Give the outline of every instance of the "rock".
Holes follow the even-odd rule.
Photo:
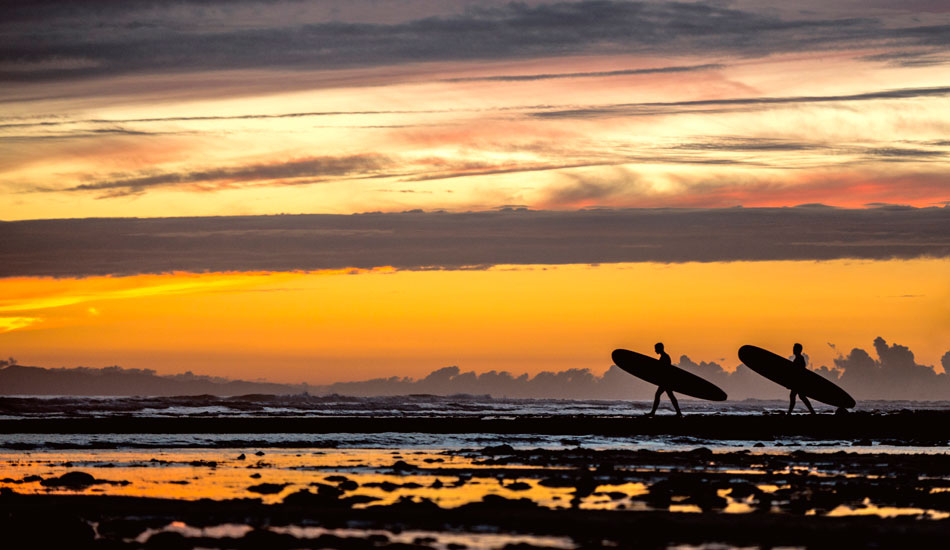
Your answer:
[[[0,514],[0,531],[5,548],[72,549],[91,548],[96,533],[87,522],[76,516],[47,512],[45,513],[20,513],[16,512]]]
[[[255,529],[245,534],[241,541],[242,548],[265,548],[274,550],[282,549],[303,548],[302,541],[293,535],[277,533],[266,529]]]
[[[323,496],[330,497],[336,499],[343,495],[343,490],[338,487],[335,487],[331,485],[315,482],[310,484],[311,487],[316,487],[319,494]]]
[[[499,445],[493,446],[488,446],[482,449],[480,453],[488,455],[509,454],[513,454],[515,451],[511,445],[507,444],[503,444]]]
[[[389,481],[382,482],[373,482],[365,483],[363,487],[375,487],[380,489],[386,492],[391,492],[400,487],[400,485],[394,483]]]
[[[533,501],[527,498],[511,499],[506,498],[499,495],[489,494],[483,497],[482,501],[470,503],[464,505],[458,508],[458,510],[478,511],[487,510],[491,511],[504,510],[533,510],[538,508],[538,505]]]
[[[427,498],[423,497],[402,496],[394,503],[388,506],[387,508],[396,509],[403,511],[427,511],[442,510],[435,502]]]
[[[181,533],[167,531],[157,533],[149,537],[144,546],[148,550],[190,550],[194,546]]]
[[[402,460],[398,460],[390,467],[396,471],[403,471],[412,470],[416,469],[416,467],[407,463]]]
[[[575,480],[566,477],[550,476],[539,481],[538,484],[545,487],[560,488],[568,487],[572,488],[575,487]]]
[[[262,494],[277,494],[284,490],[289,484],[262,483],[260,484],[251,486],[247,488],[247,491]]]
[[[113,518],[100,521],[97,527],[97,530],[100,536],[110,539],[114,538],[123,539],[133,539],[150,527],[159,527],[162,525],[155,525],[156,522],[147,520],[122,518]],[[160,522],[164,524],[165,520]]]
[[[705,447],[699,447],[688,452],[689,455],[696,457],[711,458],[713,455],[713,451]]]
[[[68,472],[59,477],[40,480],[40,485],[48,487],[60,487],[78,489],[87,487],[101,482],[88,473],[77,471]]]

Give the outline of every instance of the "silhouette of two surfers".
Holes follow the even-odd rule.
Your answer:
[[[645,415],[648,417],[654,417],[657,410],[663,393],[667,394],[676,412],[676,417],[683,417],[675,396],[672,391],[663,385],[658,385],[651,411]],[[796,403],[796,395],[803,402],[811,414],[816,414],[816,413],[806,396],[800,393],[796,389],[792,389],[790,393],[790,402],[787,415],[791,415]],[[797,369],[807,370],[806,360],[803,355],[803,346],[799,343],[795,343],[793,347],[793,351],[794,357],[793,364]],[[671,357],[665,352],[664,344],[657,342],[654,347],[655,352],[661,356],[658,359],[662,367],[672,367]]]
[[[659,405],[662,394],[666,392],[676,411],[676,417],[683,417],[677,401],[671,390],[662,385],[658,385],[652,409],[646,416],[650,418],[654,416]],[[656,343],[654,347],[655,352],[660,355],[659,361],[663,367],[672,367],[671,357],[665,352],[663,343]],[[802,397],[803,401],[806,398]]]

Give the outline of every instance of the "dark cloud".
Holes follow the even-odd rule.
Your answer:
[[[855,396],[867,399],[941,400],[950,397],[950,369],[950,352],[944,355],[942,361],[945,373],[937,373],[933,366],[920,365],[916,362],[913,352],[905,346],[894,343],[890,345],[881,337],[877,337],[873,343],[876,359],[863,349],[855,348],[846,356],[836,358],[834,362],[837,369],[843,372],[838,382]]]
[[[412,62],[508,59],[603,53],[626,53],[680,55],[694,53],[757,56],[786,52],[868,47],[875,44],[907,48],[918,46],[945,47],[950,39],[950,26],[889,24],[873,18],[785,18],[770,11],[757,12],[704,3],[606,1],[545,3],[538,5],[514,3],[406,20],[330,21],[328,12],[318,16],[283,2],[243,2],[244,17],[227,17],[231,4],[211,2],[160,3],[93,0],[86,2],[20,2],[6,5],[0,31],[0,78],[7,82],[138,73],[202,71],[212,69],[325,69],[382,66]],[[395,7],[378,11],[396,12]]]
[[[543,372],[533,376],[492,371],[479,374],[453,366],[439,369],[420,379],[394,377],[332,384],[314,389],[319,392],[361,396],[423,394],[449,395],[458,393],[487,394],[497,397],[524,398],[610,399],[631,399],[648,400],[653,398],[655,386],[637,379],[612,365],[601,376],[588,369],[571,369],[559,372]],[[935,371],[932,367],[916,364],[912,352],[904,346],[887,344],[880,336],[874,342],[877,360],[862,349],[856,348],[846,357],[839,357],[832,368],[825,366],[813,367],[819,374],[838,383],[860,402],[864,400],[950,400],[950,376]],[[732,401],[747,399],[788,399],[789,390],[761,376],[735,360],[736,368],[730,372],[717,363],[702,361],[698,363],[684,355],[679,358],[678,366],[710,381],[722,388]],[[950,351],[942,359],[945,369],[950,370]]]
[[[55,369],[18,366],[14,361],[0,360],[0,395],[190,395],[194,394],[237,395],[252,393],[287,393],[334,394],[358,396],[486,394],[499,398],[536,398],[652,400],[656,387],[640,380],[612,365],[606,365],[602,375],[588,369],[570,369],[558,372],[546,371],[533,375],[494,371],[478,373],[451,366],[438,369],[419,379],[397,376],[316,386],[276,384],[261,381],[251,382],[196,375],[190,372],[162,377],[147,369],[125,369],[120,367]],[[837,358],[833,367],[813,367],[819,374],[836,382],[858,400],[875,400],[944,401],[950,399],[950,375],[936,372],[933,367],[917,364],[912,351],[898,344],[888,345],[882,337],[874,339],[875,358],[863,349],[855,348],[848,355]],[[788,390],[764,378],[735,360],[736,368],[730,372],[716,362],[694,361],[684,355],[679,358],[678,366],[714,383],[726,391],[731,401],[747,399],[788,399]],[[950,350],[941,359],[944,371],[950,371]]]
[[[287,162],[247,165],[234,168],[218,168],[188,172],[165,172],[147,175],[139,175],[83,184],[68,188],[67,191],[106,191],[105,197],[123,196],[141,193],[150,188],[178,185],[192,185],[197,184],[226,186],[230,185],[279,180],[282,185],[293,185],[297,178],[306,178],[304,183],[314,183],[314,179],[344,176],[351,174],[359,174],[364,177],[393,163],[387,158],[380,155],[356,155],[347,157],[318,157],[294,160]]]
[[[327,177],[337,177],[355,174],[366,177],[392,164],[392,160],[380,155],[357,155],[345,157],[320,157],[301,159],[280,163],[255,164],[236,167],[207,169],[188,172],[166,172],[144,175],[137,175],[76,185],[65,191],[104,191],[103,198],[138,194],[155,187],[200,185],[227,186],[279,181],[279,185],[291,185],[299,183],[298,178],[305,178],[304,183],[313,183]],[[53,189],[58,192],[63,190]]]
[[[891,66],[904,67],[921,67],[932,66],[950,63],[950,57],[944,52],[940,50],[917,50],[913,51],[898,51],[888,52],[866,56],[859,58],[862,60],[872,62],[881,62]]]
[[[455,269],[502,264],[543,264],[765,260],[820,260],[842,258],[879,258],[950,257],[950,207],[849,209],[808,208],[647,209],[564,211],[511,210],[461,213],[431,212],[178,218],[40,220],[0,222],[0,276],[80,276],[191,271],[309,270],[390,266],[402,269]]]
[[[190,134],[195,132],[147,131],[118,128],[91,128],[72,131],[66,130],[24,134],[3,134],[2,139],[6,141],[22,141],[27,142],[34,141],[38,142],[47,141],[95,138],[107,136],[154,136],[183,135]],[[0,130],[4,127],[0,124]]]
[[[251,114],[224,116],[185,116],[115,119],[80,119],[72,120],[66,119],[47,121],[12,122],[0,124],[0,129],[54,126],[82,124],[118,124],[162,122],[190,122],[236,120],[252,120],[336,116],[369,115],[414,114],[429,114],[459,112],[464,112],[464,110],[362,110],[360,111],[324,111],[302,112],[271,114]]]
[[[716,112],[731,108],[745,109],[778,105],[814,104],[906,99],[933,97],[944,97],[950,95],[950,87],[930,87],[928,88],[909,88],[886,90],[854,94],[817,96],[753,97],[670,102],[657,102],[604,105],[586,108],[557,109],[536,111],[532,116],[542,118],[592,118],[630,116],[652,116],[702,112],[709,113],[708,107],[721,107]]]
[[[945,374],[950,370],[950,352],[946,353],[941,360],[944,366],[945,373],[936,373],[935,367],[917,364],[913,353],[908,347],[897,344],[888,345],[882,337],[877,337],[873,343],[876,359],[863,349],[855,348],[846,356],[837,356],[832,367],[812,365],[813,369],[823,376],[837,383],[858,400],[950,400],[950,375]],[[732,372],[728,372],[715,363],[696,363],[684,356],[680,358],[679,366],[707,379],[723,388],[732,399],[754,398],[767,399],[788,398],[788,390],[769,381],[741,364]]]
[[[725,136],[710,139],[706,141],[701,141],[678,144],[671,148],[675,150],[691,150],[737,152],[800,151],[826,149],[827,145],[815,143],[810,143],[777,138],[754,138]]]
[[[678,66],[638,69],[592,72],[554,73],[510,75],[497,75],[443,79],[444,82],[469,82],[492,81],[509,82],[560,79],[593,78],[623,76],[668,73],[690,72],[722,69],[725,65],[717,64],[699,64],[701,65]]]
[[[864,152],[868,158],[891,161],[918,160],[934,159],[947,156],[947,151],[915,148],[886,147],[884,148],[872,148],[868,149]]]
[[[106,178],[85,177],[89,182],[64,188],[41,186],[24,187],[21,192],[86,192],[99,193],[98,197],[103,199],[142,194],[158,188],[172,188],[203,193],[240,187],[306,185],[351,179],[397,178],[400,182],[421,182],[503,174],[550,171],[623,164],[635,160],[630,157],[610,157],[599,160],[571,162],[503,163],[430,158],[427,162],[415,163],[397,157],[374,154],[364,154],[340,157],[319,157],[280,162],[205,168],[179,172],[146,171],[130,174],[114,174]],[[651,162],[667,162],[690,163],[688,159],[667,159],[651,156]],[[697,162],[733,163],[734,161],[694,161]],[[417,190],[431,193],[431,190]]]
[[[547,192],[545,202],[550,205],[605,204],[617,198],[632,195],[641,195],[649,191],[649,186],[644,184],[636,174],[622,167],[617,167],[613,174],[597,177],[580,177],[569,173],[564,176],[570,181],[566,184],[554,187]]]

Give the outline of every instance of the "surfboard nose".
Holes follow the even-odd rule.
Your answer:
[[[738,356],[741,361],[748,366],[747,360],[752,353],[755,348],[755,346],[748,345],[744,345],[739,348],[738,352]]]

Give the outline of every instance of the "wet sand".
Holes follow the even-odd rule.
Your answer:
[[[620,513],[616,512],[536,509],[518,502],[493,501],[447,510],[416,503],[399,504],[376,509],[353,510],[314,503],[267,505],[245,500],[181,502],[177,500],[98,496],[24,496],[4,494],[0,496],[1,526],[8,540],[28,540],[34,547],[65,542],[72,548],[198,548],[357,548],[370,546],[386,548],[438,548],[437,534],[431,541],[418,541],[413,544],[391,543],[392,535],[374,539],[373,535],[298,537],[276,529],[288,526],[318,526],[328,529],[346,529],[356,525],[365,531],[379,530],[397,535],[408,529],[448,533],[498,531],[507,533],[512,540],[522,532],[538,537],[561,538],[571,541],[571,547],[593,548],[610,547],[666,548],[675,545],[715,542],[734,547],[874,548],[941,547],[946,541],[948,522],[897,518],[858,517],[850,518],[766,515],[733,516],[655,512]],[[183,536],[174,531],[175,523],[199,528],[227,525],[244,525],[251,529],[239,537]],[[154,532],[141,543],[136,540],[150,528]]]
[[[123,548],[344,548],[373,546],[399,548],[447,548],[462,536],[468,548],[502,548],[513,544],[569,548],[635,545],[650,548],[716,543],[728,547],[760,546],[827,547],[862,548],[937,544],[950,529],[950,454],[815,452],[759,453],[752,449],[717,453],[705,448],[682,451],[563,449],[516,449],[504,443],[480,448],[432,450],[344,449],[177,450],[153,456],[140,450],[11,452],[0,454],[0,520],[6,533],[27,541],[56,544],[62,533],[70,533],[72,547]],[[415,543],[401,535],[407,531],[424,532]],[[495,537],[488,543],[478,538],[486,531]],[[53,531],[37,526],[59,525]]]

